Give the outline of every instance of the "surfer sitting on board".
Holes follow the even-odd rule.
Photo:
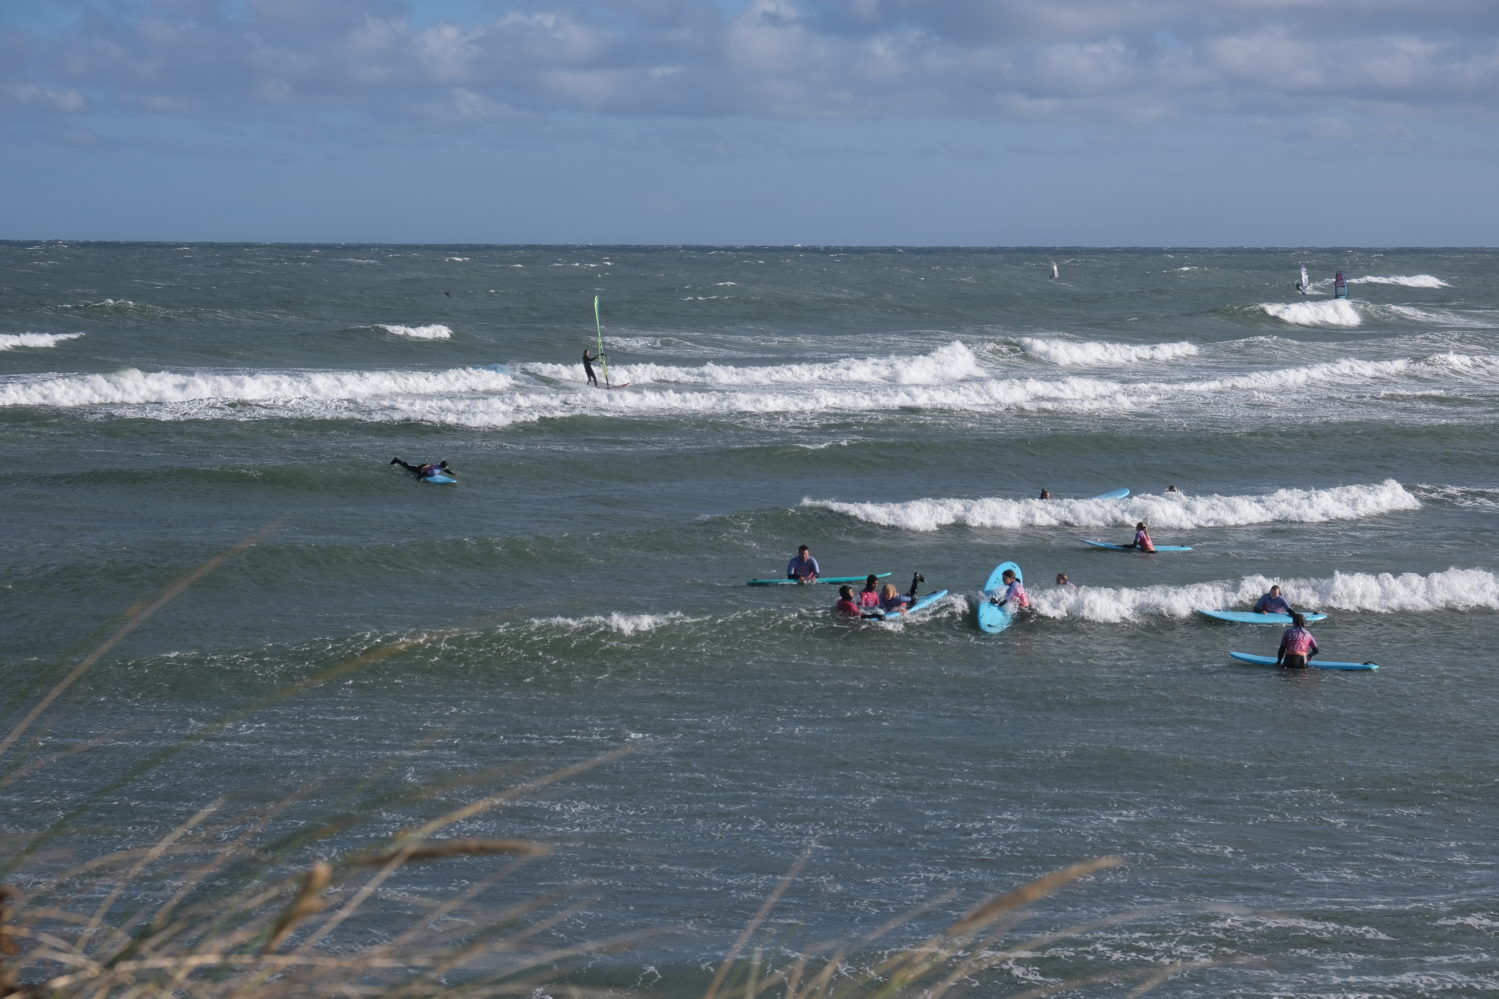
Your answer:
[[[598,382],[592,366],[592,361],[596,360],[602,355],[592,352],[586,347],[582,356],[582,362],[585,372],[588,384],[594,387],[598,387]]]
[[[1319,649],[1313,636],[1305,627],[1305,618],[1299,613],[1291,613],[1292,625],[1284,631],[1276,656],[1276,665],[1291,668],[1306,668],[1310,658],[1318,653]]]
[[[448,461],[444,460],[436,464],[430,464],[412,465],[397,457],[390,460],[392,465],[398,464],[414,474],[421,478],[428,478],[439,475],[456,477],[457,473],[449,467]]]
[[[1013,604],[1012,610],[1019,610],[1028,609],[1030,605],[1028,597],[1021,581],[1013,570],[1006,569],[1001,576],[1001,581],[1005,584],[1006,588],[1003,594],[995,598],[991,598],[991,602],[1002,607]]]
[[[900,594],[894,584],[886,583],[880,589],[879,607],[883,611],[901,610],[913,602],[916,596],[920,583],[925,581],[924,576],[918,572],[913,575],[910,587],[906,594]]]
[[[1155,547],[1148,533],[1146,521],[1137,522],[1134,539],[1124,547],[1137,549],[1143,552],[1155,552]]]
[[[789,560],[786,570],[786,577],[795,581],[800,584],[806,584],[815,583],[820,573],[820,567],[817,561],[810,553],[808,546],[800,545],[796,556]]]
[[[1258,613],[1279,614],[1285,614],[1289,615],[1294,613],[1293,609],[1282,596],[1280,586],[1272,585],[1267,593],[1261,596],[1254,606],[1253,610]]]

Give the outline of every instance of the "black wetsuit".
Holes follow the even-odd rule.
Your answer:
[[[597,387],[598,382],[591,363],[595,359],[597,355],[591,356],[589,351],[586,348],[582,357],[582,361],[588,384]]]

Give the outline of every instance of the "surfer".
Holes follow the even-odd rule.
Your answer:
[[[1141,521],[1137,523],[1133,540],[1124,547],[1137,549],[1143,552],[1155,552],[1155,547],[1148,533],[1147,522]]]
[[[1075,589],[1078,588],[1077,584],[1070,581],[1067,573],[1058,573],[1056,577],[1055,585],[1071,587]]]
[[[1044,500],[1050,500],[1052,497],[1048,489],[1043,487],[1040,492],[1039,499]]]
[[[811,555],[807,545],[800,545],[797,551],[797,555],[790,559],[786,568],[786,577],[795,581],[800,584],[806,584],[815,583],[820,573],[820,567],[816,559]]]
[[[585,372],[588,384],[594,387],[598,387],[598,382],[592,366],[592,361],[597,360],[601,355],[595,352],[592,352],[586,347],[582,355],[582,362]]]
[[[447,461],[443,460],[436,464],[425,463],[418,465],[414,465],[396,457],[391,459],[390,464],[394,465],[398,464],[414,474],[419,478],[430,478],[438,475],[442,475],[456,478],[457,473],[449,465]]]
[[[1027,609],[1031,606],[1022,582],[1013,570],[1007,569],[1002,573],[1001,581],[1005,584],[1006,588],[1003,594],[996,598],[991,598],[991,602],[1001,607],[1014,603],[1014,609]]]
[[[1305,618],[1299,613],[1291,612],[1292,625],[1283,632],[1276,658],[1276,665],[1288,668],[1306,668],[1310,658],[1318,653],[1319,649],[1313,636],[1305,627]]]
[[[1267,593],[1261,596],[1253,608],[1256,613],[1279,614],[1285,614],[1289,615],[1294,613],[1293,609],[1281,594],[1281,588],[1277,585],[1272,585]]]
[[[918,572],[913,574],[911,584],[907,593],[903,594],[899,593],[894,584],[886,583],[881,587],[880,594],[879,606],[882,611],[900,610],[911,604],[915,599],[920,583],[925,582],[925,577]]]
[[[863,616],[863,611],[855,599],[852,587],[847,584],[839,587],[839,598],[834,607],[835,613],[841,616],[859,618]]]
[[[870,609],[880,609],[881,601],[879,590],[878,576],[874,574],[868,574],[864,588],[857,594],[857,602],[861,608]]]

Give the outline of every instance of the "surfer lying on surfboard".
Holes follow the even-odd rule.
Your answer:
[[[442,475],[456,478],[457,473],[449,465],[447,461],[443,460],[436,464],[429,464],[413,465],[395,456],[391,461],[392,465],[398,464],[420,478],[429,478]]]

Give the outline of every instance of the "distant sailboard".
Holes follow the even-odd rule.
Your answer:
[[[1052,279],[1056,279],[1059,275],[1058,266],[1055,261],[1052,261],[1050,267],[1050,275]]]
[[[1348,291],[1346,281],[1342,272],[1338,271],[1335,276],[1334,283],[1334,294],[1335,298],[1348,298]]]
[[[596,351],[604,377],[604,388],[609,389],[616,389],[629,386],[629,382],[624,382],[618,385],[613,385],[610,380],[607,356],[604,349],[599,296],[595,295],[594,303],[596,323],[597,343]]]
[[[1309,294],[1310,282],[1308,273],[1305,266],[1300,267],[1300,280],[1297,286],[1297,290],[1304,294]]]

